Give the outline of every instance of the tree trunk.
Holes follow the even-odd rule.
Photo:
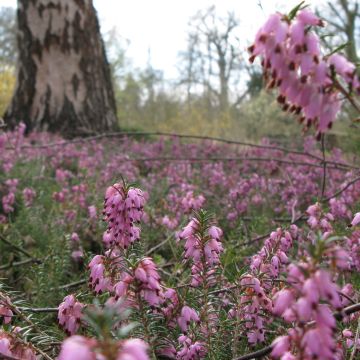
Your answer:
[[[12,127],[21,121],[25,122],[28,130],[44,130],[61,133],[66,136],[70,136],[107,131],[113,129],[116,124],[116,108],[109,67],[100,33],[99,25],[94,7],[91,0],[18,0],[18,35],[19,59],[16,89],[11,103],[4,116],[5,121]]]

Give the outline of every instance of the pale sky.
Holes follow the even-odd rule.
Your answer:
[[[238,32],[239,37],[242,41],[242,45],[244,49],[249,45],[257,29],[266,19],[268,15],[276,11],[287,12],[300,2],[299,0],[180,0],[93,0],[99,16],[101,26],[103,33],[115,27],[121,36],[130,41],[127,54],[133,61],[134,67],[145,67],[148,57],[148,49],[151,48],[151,57],[153,68],[163,70],[166,78],[175,78],[177,74],[176,67],[178,52],[186,49],[186,38],[189,19],[199,10],[215,5],[220,14],[232,10],[240,19],[240,26]],[[16,0],[0,0],[0,6],[16,6]],[[326,0],[311,0],[306,2],[311,5],[326,3]],[[258,5],[261,1],[262,9]]]

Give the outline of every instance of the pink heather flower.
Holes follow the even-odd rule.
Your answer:
[[[60,203],[64,203],[69,193],[69,191],[65,188],[58,192],[54,192],[52,196],[52,198],[56,201]]]
[[[82,336],[72,336],[65,340],[62,344],[60,354],[57,360],[96,360],[96,354],[92,350],[96,345],[96,340],[86,338]]]
[[[55,175],[55,179],[56,179],[58,183],[63,184],[65,183],[67,179],[71,178],[73,176],[71,172],[69,170],[57,169],[56,170]]]
[[[254,328],[254,329],[247,332],[247,336],[249,344],[253,344],[252,345],[263,342],[265,338],[264,332],[262,329],[262,325],[261,328]]]
[[[23,192],[24,203],[26,207],[30,207],[31,206],[36,195],[36,191],[31,188],[25,188],[24,187]]]
[[[90,220],[95,220],[97,218],[97,214],[96,207],[93,205],[89,206],[88,207],[88,212]]]
[[[353,78],[355,74],[356,66],[350,62],[343,56],[337,53],[333,53],[329,58],[329,64],[334,67],[335,71],[344,78],[349,80],[349,83],[351,83]]]
[[[338,309],[342,309],[341,303],[340,296],[338,292],[338,286],[332,281],[329,273],[322,269],[316,272],[314,276],[317,283],[317,288],[320,293],[321,298],[329,302],[334,308]]]
[[[351,226],[357,226],[360,222],[360,212],[359,212],[357,213],[356,213],[351,223]]]
[[[294,309],[299,321],[302,323],[306,323],[307,322],[311,319],[312,313],[312,304],[310,300],[304,297],[300,297],[297,301],[294,307]]]
[[[75,243],[79,243],[80,241],[79,235],[75,232],[74,231],[71,235],[71,240]]]
[[[180,328],[182,332],[186,333],[191,321],[197,322],[201,321],[196,311],[193,309],[187,306],[183,306],[181,313],[177,320]]]
[[[148,347],[148,345],[143,341],[139,339],[127,339],[129,340],[120,341],[119,344],[119,352],[116,357],[116,360],[149,360],[149,357],[147,353]]]
[[[306,209],[306,213],[310,216],[317,218],[321,215],[321,208],[319,204],[317,202],[316,204],[309,206],[307,210]]]
[[[340,298],[341,298],[342,303],[343,307],[344,307],[350,304],[350,300],[347,298],[351,298],[350,299],[355,295],[355,291],[353,285],[348,283],[349,284],[344,285],[342,289],[341,290]],[[342,296],[341,294],[343,294],[346,296]]]
[[[85,306],[83,304],[77,301],[74,295],[69,295],[64,298],[63,302],[59,305],[58,316],[59,323],[70,336],[76,333],[80,326],[81,319],[82,315],[82,310]]]
[[[5,183],[8,188],[9,192],[16,192],[18,184],[19,184],[19,180],[15,178],[16,179],[9,179],[5,181]]]
[[[36,354],[35,354],[30,345],[28,346],[18,340],[14,334],[8,333],[4,331],[0,331],[0,358],[1,354],[6,355],[13,358],[24,360],[37,360]],[[14,331],[16,334],[17,330],[15,327]]]
[[[125,272],[124,271],[121,275],[121,280],[114,285],[114,289],[116,297],[115,298],[117,299],[125,297],[129,295],[128,293],[130,284],[132,284],[134,280],[134,277],[129,274]]]
[[[8,194],[3,196],[2,199],[2,204],[4,213],[6,214],[10,213],[14,211],[14,207],[13,206],[15,203],[15,193],[11,192]]]
[[[168,229],[173,230],[177,227],[178,223],[179,222],[175,219],[170,219],[167,215],[163,217],[161,221],[161,224],[167,227]]]
[[[179,300],[177,292],[173,289],[172,288],[168,288],[164,290],[163,295],[163,302],[161,308],[162,313],[163,313],[166,318],[166,319],[170,321],[170,326],[175,326],[174,322],[173,321],[173,316],[177,311],[179,307]]]
[[[306,10],[301,10],[297,15],[297,20],[299,21],[305,25],[318,26],[323,26],[324,24],[322,20],[309,10],[305,9]]]
[[[80,249],[72,251],[71,255],[72,259],[76,262],[81,262],[84,257],[84,254],[83,249],[80,248]]]
[[[207,274],[207,278],[214,275],[214,271],[216,267],[220,262],[220,255],[223,251],[223,248],[220,239],[222,235],[222,230],[215,226],[210,226],[207,230],[206,234],[198,234],[200,223],[195,217],[184,228],[179,234],[179,240],[185,240],[185,259],[191,259],[193,263],[192,268],[192,286],[198,286],[204,282],[204,278],[203,273]],[[207,279],[211,282],[211,278]]]
[[[188,191],[181,201],[181,203],[182,209],[184,214],[188,214],[192,212],[191,211],[195,210],[199,210],[203,205],[205,201],[205,198],[201,195],[195,197],[193,191]]]
[[[338,269],[349,270],[351,265],[350,262],[351,257],[350,256],[348,252],[341,247],[339,246],[335,246],[331,251],[331,255],[330,255],[333,261]]]
[[[96,293],[102,293],[106,291],[111,291],[112,287],[110,279],[106,277],[105,268],[105,257],[101,255],[96,255],[91,261],[89,264],[90,272],[90,283]]]
[[[160,281],[160,277],[157,271],[156,265],[154,263],[151,258],[143,258],[139,263],[134,273],[136,278],[140,283],[141,293],[145,301],[147,301],[151,306],[158,305],[162,302]]]
[[[10,297],[6,296],[6,302],[4,301],[0,301],[0,317],[3,317],[4,321],[5,324],[9,324],[13,315],[13,313],[9,307],[9,303],[10,305],[11,303]]]
[[[260,55],[264,74],[268,84],[268,88],[277,88],[279,92],[278,101],[285,111],[293,112],[299,115],[306,128],[315,125],[318,135],[331,128],[341,108],[341,93],[337,86],[332,86],[331,74],[334,70],[352,89],[358,89],[359,81],[355,74],[355,66],[338,54],[333,54],[328,58],[321,55],[319,38],[308,26],[324,26],[323,21],[310,11],[306,9],[298,12],[297,17],[290,22],[280,14],[271,15],[256,35],[254,44],[249,48],[251,62]]]
[[[278,358],[282,357],[289,349],[290,348],[290,344],[289,337],[287,336],[281,336],[277,338],[276,338],[272,344],[272,349],[271,356]]]
[[[181,335],[178,340],[183,347],[182,348],[177,354],[176,358],[178,359],[187,360],[193,360],[202,359],[206,356],[207,350],[205,344],[199,341],[193,341],[192,339],[185,335]]]
[[[285,231],[279,228],[275,231],[271,232],[270,237],[265,240],[264,245],[257,254],[252,257],[251,262],[250,269],[254,274],[259,272],[264,273],[273,278],[276,278],[288,262],[288,258],[286,252],[291,248],[293,241],[293,237],[289,231]],[[296,234],[295,228],[293,228],[294,234]]]
[[[4,332],[0,333],[0,354],[11,356],[12,354],[10,350],[11,348],[11,344],[9,338],[3,336]]]
[[[273,313],[277,315],[282,315],[289,306],[293,304],[294,298],[293,293],[289,290],[285,289],[280,291],[276,294],[276,295],[274,299],[274,304]]]
[[[126,248],[135,241],[140,239],[140,229],[134,225],[140,221],[143,215],[143,209],[145,202],[144,196],[141,190],[136,188],[131,188],[126,191],[121,185],[117,183],[107,189],[105,197],[104,212],[105,220],[108,224],[108,229],[104,234],[103,238],[104,242],[107,246],[114,244],[122,248]]]
[[[286,354],[285,352],[281,358],[281,360],[297,360],[295,356],[289,352],[286,352]]]

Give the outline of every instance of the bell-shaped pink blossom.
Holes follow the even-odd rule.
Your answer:
[[[69,295],[64,298],[63,302],[59,305],[58,312],[58,317],[59,323],[70,336],[76,333],[80,326],[82,315],[82,311],[85,305],[76,300],[75,295]]]
[[[61,350],[59,355],[58,360],[96,360],[96,355],[93,350],[96,345],[96,341],[92,339],[84,338],[86,337],[76,335],[68,338],[62,343]]]

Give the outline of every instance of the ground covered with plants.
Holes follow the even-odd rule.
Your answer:
[[[353,96],[360,88],[354,65],[337,53],[322,57],[312,27],[323,25],[320,19],[308,10],[298,7],[287,16],[274,14],[259,32],[250,52],[252,61],[260,55],[268,87],[277,89],[283,110],[298,114],[306,129],[315,128],[316,134],[304,137],[301,145],[284,148],[265,139],[259,145],[219,139],[162,134],[113,133],[68,141],[46,133],[32,133],[25,137],[25,127],[22,123],[13,131],[0,133],[0,255],[0,315],[2,322],[0,333],[0,357],[7,359],[126,360],[159,359],[240,359],[267,358],[288,360],[301,359],[357,359],[359,355],[360,190],[360,169],[357,156],[329,146],[325,137],[345,97],[356,107]]]
[[[355,159],[336,149],[327,149],[324,155],[320,144],[310,137],[305,140],[303,149],[284,149],[265,140],[256,146],[208,140],[183,139],[176,137],[127,136],[123,134],[99,138],[67,141],[45,134],[33,134],[24,138],[24,125],[15,131],[1,134],[1,231],[0,235],[2,291],[0,295],[3,323],[1,352],[20,358],[34,358],[37,352],[55,358],[66,335],[74,335],[64,342],[62,359],[70,358],[65,349],[93,347],[109,359],[117,358],[115,349],[151,349],[147,356],[187,358],[234,358],[269,344],[278,336],[285,336],[291,327],[293,347],[299,340],[306,351],[318,351],[310,341],[319,332],[339,356],[352,353],[357,332],[358,313],[345,316],[344,311],[358,301],[360,258],[360,231],[357,227],[360,191],[360,178]],[[290,338],[280,338],[286,345]]]

